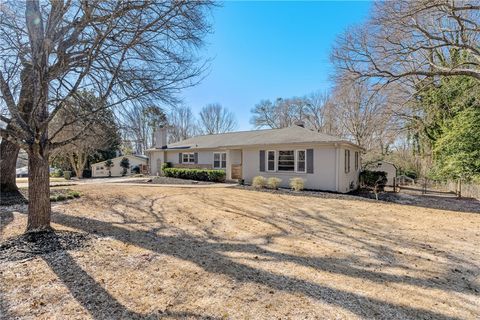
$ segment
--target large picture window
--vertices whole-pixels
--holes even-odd
[[[268,151],[267,154],[267,171],[275,171],[275,151]]]
[[[277,170],[280,171],[295,171],[295,153],[292,149],[287,151],[278,151],[278,161]]]
[[[185,163],[195,163],[195,158],[194,153],[183,153],[182,156],[182,162]]]
[[[217,169],[225,169],[227,165],[226,162],[226,153],[214,153],[214,168]]]
[[[305,172],[306,170],[306,151],[304,150],[297,150],[297,172]]]

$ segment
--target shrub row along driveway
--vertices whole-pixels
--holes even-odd
[[[351,199],[325,199],[264,193],[246,190],[205,188],[192,189],[109,185],[107,189],[98,184],[73,187],[85,193],[81,199],[54,205],[54,228],[91,233],[90,247],[75,250],[50,252],[27,260],[0,261],[2,284],[2,314],[12,317],[30,318],[55,316],[105,318],[222,318],[249,319],[288,318],[402,318],[471,319],[480,317],[479,266],[480,218],[478,214],[454,212]],[[25,227],[26,216],[18,212],[4,211],[3,238],[19,235]]]

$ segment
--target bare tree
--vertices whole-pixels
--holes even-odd
[[[78,178],[82,178],[85,166],[89,157],[100,150],[107,150],[113,145],[118,145],[120,141],[117,127],[115,123],[113,114],[111,109],[101,108],[98,104],[99,102],[95,95],[89,92],[79,92],[79,95],[83,97],[81,102],[73,99],[65,104],[64,108],[60,110],[50,124],[49,129],[53,131],[57,131],[59,125],[64,127],[53,142],[71,140],[71,142],[53,150],[51,154],[52,158],[60,157],[66,159],[74,170]],[[94,119],[89,119],[88,115],[91,115],[92,109],[101,111],[96,113]],[[75,139],[70,139],[74,136],[77,136],[79,132],[82,134]],[[85,105],[82,101],[88,101],[89,103]],[[65,122],[71,124],[63,126]]]
[[[167,116],[162,108],[154,105],[146,105],[133,103],[128,106],[123,108],[119,116],[120,117],[121,127],[125,134],[125,138],[135,143],[135,154],[143,154],[146,149],[152,147],[154,143],[154,132],[157,127],[167,125]]]
[[[252,109],[252,117],[250,121],[257,128],[265,127],[276,128],[282,128],[292,126],[297,122],[307,120],[308,116],[308,111],[307,106],[309,103],[308,99],[302,98],[294,97],[292,98],[277,98],[274,103],[268,100],[263,100]]]
[[[197,130],[196,125],[196,121],[194,117],[193,113],[190,107],[184,106],[180,106],[172,109],[168,116],[169,122],[169,136],[168,140],[170,144],[171,143],[179,141],[184,140],[191,137],[196,134]]]
[[[200,133],[205,134],[216,134],[228,132],[233,131],[237,126],[237,122],[235,116],[232,112],[218,104],[210,104],[204,107],[203,107],[199,114],[198,129]]]
[[[0,117],[5,124],[0,130],[1,137],[25,149],[29,158],[29,201],[27,230],[50,229],[49,168],[49,158],[52,151],[70,143],[79,137],[81,133],[62,141],[55,140],[64,127],[72,123],[66,122],[53,132],[48,130],[49,125],[70,98],[80,99],[79,90],[93,90],[106,107],[112,107],[130,100],[153,100],[171,103],[180,89],[195,84],[203,68],[195,57],[195,48],[202,44],[202,38],[208,30],[205,14],[212,2],[206,1],[179,2],[121,1],[59,1],[45,2],[37,0],[31,0],[26,2],[4,1],[0,7],[0,54],[3,60],[0,69],[0,81],[1,101],[8,109],[8,115]],[[100,110],[92,109],[89,117],[93,119]],[[88,120],[84,126],[91,125]]]
[[[379,146],[383,149],[384,138],[392,115],[389,111],[385,94],[377,87],[373,86],[366,82],[351,80],[344,80],[336,84],[333,95],[333,102],[336,112],[336,120],[337,124],[342,131],[342,136],[353,139],[359,145],[368,150]]]
[[[306,106],[305,110],[306,126],[316,131],[335,135],[339,134],[338,126],[335,120],[335,111],[331,96],[326,92],[317,91],[317,92],[312,93],[304,98],[306,100],[305,104]]]
[[[399,0],[397,1],[384,1],[375,3],[372,17],[368,23],[355,28],[351,28],[338,38],[336,45],[332,53],[332,59],[338,70],[347,71],[359,78],[373,78],[387,83],[409,77],[453,76],[463,75],[480,79],[480,50],[478,45],[480,41],[480,6],[477,0],[463,1],[437,0],[419,1]]]

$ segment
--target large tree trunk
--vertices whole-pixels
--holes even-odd
[[[18,155],[20,148],[15,144],[3,138],[0,144],[0,190],[2,193],[9,192],[14,192],[18,191],[16,183],[16,163]]]
[[[49,170],[48,151],[38,147],[38,145],[33,145],[28,153],[29,157],[29,186],[28,193],[29,197],[28,210],[27,232],[32,231],[50,230],[51,211],[50,196],[50,189],[49,185],[50,181],[49,176]]]

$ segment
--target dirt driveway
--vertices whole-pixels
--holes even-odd
[[[58,251],[22,260],[0,261],[0,312],[4,318],[77,319],[88,317],[98,319],[164,318],[169,319],[359,319],[480,319],[480,215],[379,202],[349,199],[330,199],[272,194],[245,190],[205,188],[192,189],[111,185],[105,188],[100,185],[74,186],[85,194],[82,198],[54,206],[54,228],[92,233],[88,247],[76,250]],[[26,226],[26,215],[16,212],[2,211],[2,239],[20,234]]]

